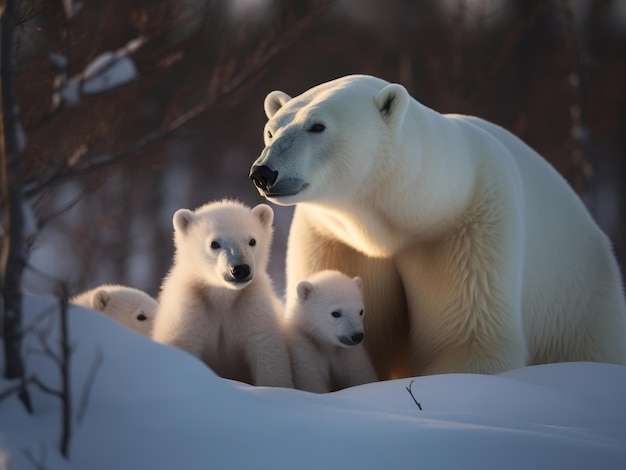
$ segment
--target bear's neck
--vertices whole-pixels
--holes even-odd
[[[395,137],[396,141],[382,145],[366,185],[353,197],[334,201],[320,201],[312,204],[316,226],[331,233],[335,237],[372,257],[390,257],[413,243],[426,242],[440,237],[447,232],[453,232],[461,216],[472,202],[477,191],[481,191],[479,174],[483,175],[490,164],[482,155],[481,148],[487,154],[492,143],[489,135],[476,134],[472,124],[455,116],[444,116],[417,103],[407,114],[404,129]]]
[[[254,281],[244,288],[239,290],[232,289],[222,286],[217,286],[207,283],[204,279],[197,277],[190,277],[186,283],[191,287],[191,293],[195,296],[206,306],[209,311],[216,312],[226,312],[231,310],[233,306],[238,300],[246,289],[250,288]]]
[[[316,349],[318,353],[327,355],[331,353],[336,353],[343,349],[326,339],[312,333],[311,328],[299,322],[295,327],[298,336]]]

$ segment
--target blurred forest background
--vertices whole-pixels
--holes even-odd
[[[155,296],[172,260],[172,214],[180,207],[194,208],[211,200],[232,197],[251,205],[263,202],[246,175],[263,147],[263,97],[278,88],[294,96],[319,83],[352,73],[371,74],[404,85],[415,98],[437,111],[477,115],[509,129],[543,154],[575,188],[613,242],[623,270],[626,263],[626,0],[118,0],[22,0],[18,24],[17,98],[27,143],[23,157],[25,192],[33,212],[25,288],[38,293],[52,293],[59,280],[68,282],[71,294],[104,283],[120,283],[140,288]],[[292,209],[274,206],[277,220],[271,271],[280,293],[284,285],[284,251]],[[86,68],[105,57],[123,59],[130,76],[118,84],[105,74],[98,78],[110,86],[86,87]]]

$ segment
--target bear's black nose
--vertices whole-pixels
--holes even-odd
[[[232,275],[235,280],[244,280],[248,278],[251,272],[250,266],[246,264],[240,264],[242,265],[237,265],[233,267],[232,266],[231,273]]]
[[[362,342],[364,338],[364,334],[362,333],[356,333],[358,334],[353,334],[351,337],[352,342],[356,345],[361,343]]]
[[[267,192],[275,182],[278,176],[278,172],[272,170],[268,167],[264,165],[254,165],[251,169],[249,176],[257,188],[261,189],[262,191]]]

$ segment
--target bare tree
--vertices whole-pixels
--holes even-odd
[[[5,360],[5,377],[9,379],[18,379],[23,383],[19,395],[28,411],[33,412],[25,382],[25,372],[21,353],[22,335],[22,294],[21,289],[22,275],[25,264],[25,244],[21,174],[21,155],[24,146],[23,135],[18,118],[18,109],[16,100],[14,79],[15,45],[16,0],[7,0],[1,7],[0,65],[2,125],[0,132],[0,177],[2,189],[3,233],[2,254],[0,258],[0,278],[2,293],[2,313]]]

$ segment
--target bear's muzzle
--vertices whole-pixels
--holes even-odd
[[[270,192],[271,187],[276,181],[278,176],[278,172],[273,170],[268,167],[264,165],[253,165],[250,172],[249,176],[257,188],[266,193]]]

